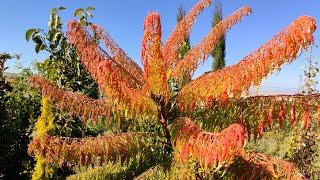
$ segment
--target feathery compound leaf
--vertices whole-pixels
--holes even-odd
[[[230,174],[233,174],[231,178],[243,180],[250,179],[293,179],[297,180],[300,179],[306,179],[303,175],[299,173],[299,171],[292,163],[282,160],[269,157],[261,153],[254,152],[250,153],[244,155],[238,159],[236,163],[229,169]]]
[[[174,79],[178,79],[183,77],[183,74],[191,72],[192,73],[195,71],[199,64],[200,60],[204,61],[215,46],[224,34],[235,24],[239,21],[240,21],[243,16],[248,15],[252,12],[250,7],[243,7],[233,13],[217,24],[208,34],[203,40],[188,52],[182,60],[178,62],[175,68],[173,69],[172,76]]]
[[[67,180],[72,180],[95,179],[108,179],[106,180],[113,179],[137,179],[136,176],[143,173],[151,167],[163,163],[164,159],[164,155],[160,152],[162,148],[160,144],[156,144],[152,143],[152,148],[144,148],[135,155],[128,158],[124,161],[120,162],[121,161],[114,162],[110,161],[106,163],[101,166],[97,166],[85,168],[81,167],[75,169],[81,170],[77,174],[67,177]]]
[[[109,55],[102,51],[100,47],[92,40],[79,22],[75,21],[70,21],[69,26],[68,37],[70,41],[76,48],[81,61],[85,66],[90,73],[93,78],[97,81],[101,89],[105,95],[109,97],[116,102],[118,102],[122,109],[130,110],[130,116],[134,116],[135,114],[139,114],[152,113],[156,116],[155,109],[156,111],[156,107],[152,100],[145,94],[141,90],[131,88],[138,86],[134,80],[129,73],[115,63]]]
[[[237,64],[217,71],[206,74],[187,84],[180,92],[178,97],[181,103],[187,105],[200,100],[205,101],[209,98],[223,98],[223,96],[232,95],[235,97],[239,97],[243,91],[248,90],[252,83],[257,85],[271,72],[279,68],[283,64],[292,62],[296,57],[298,52],[302,49],[306,49],[314,41],[312,33],[316,30],[315,20],[311,17],[307,16],[302,16],[297,19],[280,33],[257,50],[247,56]]]
[[[151,91],[154,95],[163,97],[168,98],[168,91],[169,91],[167,82],[165,62],[162,55],[161,31],[161,27],[160,18],[159,14],[152,12],[145,18],[144,25],[144,32],[142,40],[141,56],[144,67],[144,77],[147,82],[147,86]]]
[[[190,34],[192,26],[198,15],[207,7],[211,4],[211,0],[201,0],[192,8],[186,16],[182,18],[180,22],[176,25],[166,42],[163,49],[163,52],[166,63],[166,68],[171,68],[171,66],[175,64],[178,59],[178,52],[182,44],[186,37]]]
[[[93,40],[83,27],[81,23],[77,21],[69,21],[68,26],[68,31],[67,33],[69,41],[74,45],[76,49],[81,62],[82,62],[93,78],[97,81],[103,91],[104,89],[103,87],[107,85],[112,86],[122,86],[135,87],[136,83],[132,77],[132,75],[126,71],[116,63],[114,63],[113,59],[99,47],[97,43]],[[119,87],[114,87],[117,91]]]
[[[320,102],[320,93],[309,95],[295,94],[285,95],[277,94],[279,95],[259,96],[253,96],[241,99],[235,100],[230,101],[230,108],[232,107],[239,110],[237,113],[234,113],[234,117],[241,117],[245,126],[249,141],[252,134],[255,140],[262,137],[264,132],[267,128],[271,129],[273,125],[278,124],[280,128],[285,127],[289,125],[294,126],[301,120],[306,130],[308,129],[311,123],[311,117],[312,115],[316,116],[318,107]]]
[[[196,125],[188,118],[179,118],[175,120],[172,129],[176,132],[173,132],[175,156],[178,161],[184,163],[190,158],[194,159],[198,161],[202,167],[218,168],[224,166],[229,166],[234,160],[238,156],[242,153],[242,149],[244,145],[244,130],[242,126],[238,124],[234,124],[223,130],[219,133],[206,132],[201,129]]]
[[[198,121],[206,131],[216,131],[225,128],[234,123],[240,123],[243,125],[246,132],[248,141],[252,139],[256,140],[262,137],[265,131],[269,131],[275,126],[285,129],[289,129],[295,127],[297,123],[301,123],[307,129],[310,127],[311,121],[310,117],[315,117],[320,119],[319,112],[320,96],[319,92],[311,95],[295,94],[281,94],[257,96],[253,96],[238,98],[229,98],[226,103],[218,99],[214,100],[210,99],[205,106],[202,106],[201,110],[203,113],[195,112],[195,121]],[[187,112],[190,109],[186,109]]]
[[[94,24],[93,24],[89,26],[96,34],[97,38],[102,40],[107,48],[108,54],[109,54],[114,57],[112,58],[115,62],[133,76],[136,83],[140,86],[144,84],[144,79],[142,69],[117,45],[113,40],[108,33],[103,30],[103,28],[98,25]]]
[[[115,162],[119,160],[123,161],[129,158],[145,148],[148,148],[148,139],[153,134],[149,133],[121,133],[123,134],[94,137],[86,138],[68,138],[49,136],[45,136],[42,138],[34,138],[30,144],[28,150],[29,154],[35,154],[40,155],[45,158],[46,163],[53,163],[58,165],[61,167],[70,167],[88,165],[100,165],[106,162],[111,161]]]
[[[100,100],[95,100],[88,97],[82,94],[62,90],[57,87],[47,80],[41,77],[35,76],[30,79],[32,85],[40,89],[43,96],[47,98],[52,102],[58,105],[62,110],[67,111],[71,115],[76,116],[83,117],[84,120],[88,118],[96,121],[99,116],[110,117],[110,115],[113,110],[113,106],[111,102]]]

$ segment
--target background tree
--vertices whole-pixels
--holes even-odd
[[[68,111],[70,116],[80,117],[85,125],[89,122],[98,123],[105,117],[120,121],[134,121],[139,125],[131,129],[114,133],[107,132],[95,137],[78,138],[53,136],[47,133],[42,137],[35,136],[29,147],[30,154],[40,155],[46,163],[66,168],[85,169],[81,176],[73,175],[70,179],[85,177],[96,178],[117,177],[121,174],[124,179],[136,177],[142,178],[146,176],[180,178],[209,178],[216,175],[235,179],[266,178],[303,178],[294,165],[286,161],[274,158],[259,152],[250,152],[245,149],[245,140],[253,138],[257,140],[262,137],[264,132],[276,125],[287,129],[302,119],[304,128],[308,129],[311,120],[310,116],[316,111],[319,100],[317,94],[313,94],[314,98],[310,99],[298,94],[288,95],[242,97],[252,84],[257,85],[271,72],[278,70],[281,65],[292,62],[300,51],[309,47],[314,42],[313,33],[316,27],[314,18],[307,16],[299,17],[269,41],[243,59],[237,64],[219,71],[207,73],[189,82],[174,94],[170,93],[169,80],[181,82],[186,72],[192,75],[200,63],[204,61],[218,41],[229,29],[243,17],[251,13],[251,7],[242,7],[224,19],[211,30],[206,37],[186,53],[183,59],[178,58],[181,44],[189,34],[196,18],[203,9],[211,4],[211,0],[203,0],[198,2],[173,30],[166,42],[161,42],[161,26],[159,14],[152,12],[145,18],[141,52],[143,70],[122,50],[100,26],[93,24],[87,26],[79,21],[69,21],[67,34],[68,40],[75,48],[80,61],[96,82],[104,96],[100,99],[94,99],[82,94],[62,89],[44,78],[36,76],[31,79],[33,85],[41,90],[42,96],[63,110]],[[206,111],[216,111],[217,117],[225,117],[213,122],[209,132],[204,130],[210,128],[204,124]],[[181,111],[176,119],[175,107]],[[104,49],[96,40],[103,41]],[[134,163],[137,171],[131,168]],[[203,112],[201,117],[196,112]]]
[[[33,75],[30,69],[24,69],[10,78],[10,81],[6,81],[4,76],[4,64],[7,59],[17,58],[21,55],[13,55],[5,53],[0,55],[1,66],[0,87],[0,161],[2,162],[0,165],[0,178],[9,179],[26,179],[30,176],[30,172],[32,168],[33,160],[27,153],[27,147],[30,140],[34,122],[39,114],[40,98],[39,93],[32,88],[28,82],[28,79]]]
[[[190,41],[190,37],[188,36],[184,39],[185,40],[181,42],[182,44],[179,51],[179,58],[182,59],[183,59],[186,53],[190,50],[191,46]],[[181,20],[185,17],[186,13],[184,8],[183,5],[184,4],[180,4],[178,8],[177,17],[177,23],[181,22]]]
[[[290,160],[294,163],[307,178],[312,179],[317,179],[320,173],[319,164],[314,164],[319,162],[319,154],[320,150],[318,145],[319,141],[318,133],[319,135],[319,128],[317,123],[312,123],[306,132],[300,131],[294,131],[292,138],[295,146],[292,150],[292,155]],[[311,96],[312,99],[312,94],[319,92],[316,87],[318,83],[317,79],[319,71],[317,63],[317,59],[314,55],[313,49],[318,47],[316,45],[312,45],[305,59],[307,63],[304,70],[304,79],[303,84],[301,89],[301,93]]]
[[[317,76],[319,72],[317,61],[317,58],[319,57],[315,57],[313,51],[314,48],[317,48],[317,45],[315,45],[311,47],[309,51],[309,56],[306,57],[306,59],[308,63],[304,70],[304,80],[303,84],[301,88],[301,92],[304,94],[311,94],[317,92],[317,91],[316,87],[318,83]]]
[[[35,65],[39,74],[58,85],[59,88],[65,89],[74,92],[80,92],[92,98],[98,98],[100,95],[97,85],[90,76],[79,61],[77,54],[74,48],[67,40],[65,32],[63,30],[63,25],[61,21],[61,17],[59,13],[66,9],[62,7],[51,9],[47,32],[39,28],[32,28],[26,31],[26,41],[32,40],[35,44],[35,50],[37,53],[43,50],[49,52],[49,57],[42,62],[37,62]],[[43,97],[42,102],[42,106],[41,115],[38,120],[35,127],[35,136],[42,137],[44,132],[53,135],[58,135],[76,137],[80,137],[97,134],[98,128],[94,129],[83,125],[78,117],[70,117],[64,112],[52,106],[49,100]],[[32,177],[33,179],[54,178],[62,177],[70,172],[66,169],[63,170],[45,163],[41,156],[36,156],[37,163]],[[93,17],[92,11],[95,9],[92,7],[88,7],[84,9],[80,8],[75,11],[74,16],[76,16],[84,26],[88,26],[90,23],[88,19]],[[48,114],[53,114],[49,116]]]
[[[211,55],[213,59],[212,70],[214,71],[224,68],[226,64],[225,60],[226,50],[225,39],[226,39],[225,35],[223,35],[212,51]],[[222,9],[222,4],[220,0],[219,0],[215,2],[215,3],[212,22],[212,27],[216,26],[217,24],[221,22],[223,18]]]
[[[181,44],[178,51],[179,52],[178,57],[179,55],[179,59],[183,59],[185,55],[191,48],[190,40],[190,36],[189,35],[185,37],[183,41],[180,42]],[[170,81],[170,88],[173,92],[171,93],[176,93],[179,89],[191,80],[191,76],[189,73],[185,73],[185,76],[181,82],[179,83],[172,81]],[[179,4],[178,8],[177,17],[176,15],[177,24],[181,22],[181,20],[185,17],[186,13],[182,3],[180,4]],[[186,23],[184,26],[186,27]]]
[[[84,70],[83,65],[79,61],[77,55],[74,48],[69,43],[63,31],[63,26],[59,12],[64,10],[64,7],[60,7],[58,8],[54,8],[51,10],[49,23],[48,32],[44,32],[41,28],[35,29],[33,28],[28,30],[26,33],[26,39],[27,41],[31,39],[35,44],[35,51],[38,52],[44,50],[49,53],[49,57],[42,62],[37,62],[36,66],[39,73],[62,88],[69,89],[73,91],[79,91],[93,98],[98,98],[99,94],[96,83],[92,80],[89,74]],[[81,18],[81,22],[86,23],[90,22],[84,22],[84,18],[88,20],[89,17],[85,16],[84,17],[79,13],[83,12],[78,9],[75,14]]]
[[[5,65],[5,63],[7,60],[17,58],[15,59],[20,59],[20,56],[22,55],[16,54],[11,54],[5,53],[1,53],[0,56],[0,77],[3,78],[4,78],[3,74],[6,69],[4,65]]]

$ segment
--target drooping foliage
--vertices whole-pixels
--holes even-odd
[[[99,93],[96,84],[80,62],[75,49],[68,41],[65,33],[63,29],[63,24],[59,13],[66,8],[62,7],[51,9],[50,18],[47,31],[39,28],[35,28],[29,29],[26,33],[26,41],[32,40],[35,44],[35,52],[45,51],[48,53],[48,57],[42,62],[36,62],[35,67],[39,74],[47,79],[49,84],[53,83],[64,91],[68,91],[72,92],[79,91],[90,97],[89,99],[95,99],[99,97]],[[39,133],[43,135],[37,137],[43,137],[48,133],[52,135],[56,134],[63,135],[80,137],[89,132],[91,134],[97,132],[90,132],[89,127],[84,126],[81,122],[78,117],[72,116],[65,113],[64,109],[58,109],[54,106],[47,106],[52,103],[52,99],[48,97],[43,102],[43,109],[47,109],[39,116],[45,118],[38,118],[35,135]],[[61,175],[64,176],[69,171],[64,169],[63,172],[54,166],[45,162],[42,156],[36,154],[36,165],[32,177],[33,179],[54,178]],[[83,19],[80,18],[81,22],[86,26],[90,24],[87,17]],[[92,9],[91,7],[84,12],[87,15]],[[49,168],[51,173],[45,173]],[[48,121],[48,117],[52,117],[50,121]]]
[[[298,169],[291,163],[286,161],[266,156],[265,154],[254,152],[241,156],[233,166],[234,167],[230,167],[230,172],[233,172],[231,177],[235,179],[272,179],[274,178],[279,179],[303,179],[303,175],[299,173]]]
[[[159,14],[152,12],[145,18],[141,52],[143,69],[124,53],[118,45],[97,25],[91,24],[88,28],[80,22],[73,20],[68,23],[68,40],[74,47],[83,66],[97,83],[103,95],[101,100],[93,100],[76,92],[60,90],[52,84],[40,77],[33,77],[32,82],[41,90],[42,94],[63,109],[70,111],[70,115],[79,116],[85,122],[90,118],[95,119],[99,117],[112,115],[123,121],[135,120],[141,125],[146,123],[152,125],[138,131],[132,130],[123,134],[117,134],[79,139],[64,137],[46,136],[42,139],[34,138],[29,147],[31,154],[39,154],[44,157],[46,162],[68,167],[75,167],[83,165],[99,165],[107,167],[109,162],[120,162],[120,166],[128,159],[139,156],[139,151],[146,152],[149,147],[152,153],[160,143],[162,158],[169,158],[174,157],[167,165],[165,173],[172,174],[180,168],[186,167],[185,171],[193,177],[205,175],[194,169],[208,169],[209,174],[213,176],[221,169],[226,173],[229,167],[234,176],[246,178],[257,172],[257,177],[263,173],[271,177],[296,177],[298,173],[293,165],[287,162],[273,159],[262,154],[249,154],[244,150],[245,140],[251,137],[250,131],[257,129],[261,136],[267,124],[270,129],[274,123],[274,118],[278,113],[279,124],[282,125],[286,116],[291,113],[293,120],[290,124],[294,124],[297,117],[295,113],[299,111],[307,129],[310,119],[310,113],[313,109],[315,104],[309,102],[306,96],[293,96],[289,98],[273,96],[265,97],[249,97],[241,96],[253,85],[259,85],[268,74],[278,69],[283,64],[292,62],[297,56],[299,52],[308,48],[314,40],[312,35],[316,28],[315,21],[312,17],[306,16],[299,17],[290,25],[260,48],[247,56],[236,65],[203,75],[178,89],[176,94],[171,93],[168,85],[171,80],[179,81],[187,74],[192,74],[201,62],[204,62],[221,37],[235,24],[245,16],[251,14],[251,8],[246,6],[236,11],[217,24],[200,43],[186,53],[183,59],[179,59],[179,51],[182,43],[189,34],[193,23],[201,11],[210,4],[211,0],[200,0],[191,10],[176,26],[166,42],[162,43],[162,34]],[[193,116],[194,111],[202,110],[206,111],[212,108],[227,109],[234,106],[236,113],[229,117],[232,121],[218,120],[221,124],[219,131],[208,132],[199,126],[201,119],[196,117],[192,119],[187,117],[173,118],[179,115]],[[255,117],[258,113],[261,119],[257,121],[248,119],[250,107],[256,103],[261,105],[262,109],[252,108]],[[238,171],[232,171],[233,165],[238,162],[249,170],[246,174]],[[109,177],[111,176],[102,169],[97,172]],[[194,162],[195,168],[190,170],[190,162]],[[100,38],[104,43],[105,47],[100,47]],[[154,136],[158,138],[155,142],[151,140]],[[303,111],[299,107],[309,107]],[[89,172],[88,177],[95,177]],[[176,108],[181,109],[177,114]],[[138,142],[132,143],[135,138]]]
[[[100,95],[97,84],[85,69],[79,60],[78,54],[72,44],[68,40],[64,31],[62,18],[59,14],[67,8],[62,7],[50,9],[50,18],[48,24],[48,28],[45,30],[38,28],[31,28],[26,33],[26,40],[30,41],[31,39],[35,44],[35,49],[37,53],[41,51],[47,51],[48,56],[44,61],[35,63],[36,70],[39,74],[58,87],[66,91],[75,92],[80,92],[93,99],[97,99]],[[59,109],[54,106],[52,108],[56,128],[55,132],[61,135],[80,137],[89,129],[82,124],[78,117],[71,117],[66,114],[65,111]],[[93,16],[91,12],[92,7],[89,7],[84,11],[78,12],[74,14],[79,14],[81,23],[87,27],[90,23],[88,19]],[[86,15],[85,19],[81,18]]]
[[[145,133],[125,133],[121,134],[88,138],[62,138],[51,136],[46,136],[43,138],[34,138],[32,142],[29,146],[29,151],[33,153],[38,154],[45,158],[45,163],[53,163],[58,165],[61,167],[71,167],[83,165],[89,165],[102,164],[105,162],[112,161],[114,162],[119,159],[123,161],[132,154],[134,154],[140,151],[145,151],[149,150],[147,146],[147,137],[151,137],[151,134]]]
[[[190,159],[189,155],[190,156],[199,162],[202,167],[208,167],[219,168],[225,166],[229,166],[235,158],[241,154],[245,139],[244,130],[242,126],[238,124],[234,124],[223,130],[219,133],[206,132],[201,129],[189,119],[185,118],[179,118],[181,119],[176,119],[173,125],[173,131],[172,135],[174,140],[174,144],[176,159],[185,163]]]
[[[235,24],[240,21],[243,16],[248,15],[251,13],[251,8],[247,7],[242,7],[227,17],[213,28],[212,29],[198,44],[187,53],[182,61],[179,61],[176,66],[172,71],[172,78],[177,79],[181,78],[181,74],[184,72],[189,72],[193,73],[196,69],[202,60],[202,62],[207,59],[208,56],[212,49],[223,35]]]
[[[43,96],[47,97],[52,102],[56,103],[60,109],[65,111],[68,110],[71,116],[81,116],[84,118],[89,118],[92,120],[98,120],[98,115],[102,117],[110,117],[111,111],[112,110],[111,105],[109,105],[102,100],[98,100],[90,98],[79,93],[75,93],[68,91],[62,90],[57,87],[45,79],[41,77],[34,76],[31,80],[32,85],[40,89]]]
[[[144,84],[143,72],[139,66],[135,63],[135,61],[128,56],[113,40],[108,33],[103,30],[103,28],[95,24],[93,24],[89,27],[96,33],[97,38],[102,40],[107,48],[109,54],[113,57],[114,57],[114,63],[115,63],[119,66],[121,66],[124,70],[131,74],[133,74],[133,80],[135,84],[132,85],[138,85],[140,86]]]
[[[188,114],[201,124],[203,128],[209,131],[221,130],[221,128],[226,128],[231,123],[241,123],[244,127],[249,141],[253,139],[254,140],[260,139],[263,135],[265,131],[271,130],[274,125],[280,128],[285,129],[290,126],[295,126],[301,122],[306,130],[310,127],[312,118],[319,118],[319,93],[315,93],[308,96],[301,94],[288,94],[266,95],[260,95],[237,98],[230,98],[223,100],[210,99],[204,106],[203,110],[197,110]],[[224,122],[220,120],[224,118]]]
[[[192,26],[196,19],[199,14],[207,7],[211,4],[211,0],[201,0],[191,9],[187,15],[183,17],[173,30],[164,45],[163,50],[164,57],[166,58],[166,67],[169,68],[175,65],[178,60],[179,60],[178,53],[184,40],[188,37],[191,31]]]
[[[212,98],[218,98],[222,99],[231,96],[238,98],[243,92],[248,90],[252,85],[259,85],[264,78],[271,72],[279,69],[282,64],[291,62],[295,59],[302,48],[307,48],[314,40],[311,32],[314,32],[316,28],[315,21],[312,17],[306,16],[301,16],[285,29],[255,51],[247,56],[237,64],[220,70],[216,72],[211,72],[200,77],[191,82],[181,89],[178,98],[183,105],[190,107],[191,104],[198,101],[206,101]]]
[[[130,86],[130,84],[133,85],[130,81],[135,78],[136,74],[129,74],[129,71],[126,71],[122,66],[116,65],[119,63],[115,63],[112,57],[100,48],[85,30],[79,22],[75,21],[70,21],[68,25],[69,29],[68,34],[69,40],[75,47],[80,56],[80,60],[88,70],[94,79],[98,82],[100,90],[107,96],[114,100],[119,101],[119,106],[121,109],[125,109],[133,114],[148,114],[146,113],[154,114],[155,104],[144,94],[142,89],[136,89]]]

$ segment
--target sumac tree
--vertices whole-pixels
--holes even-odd
[[[46,135],[42,138],[35,138],[29,145],[29,152],[43,157],[47,163],[51,163],[64,167],[73,167],[93,165],[110,167],[110,161],[130,165],[133,158],[140,169],[136,172],[124,173],[123,178],[132,178],[141,174],[140,178],[154,174],[159,177],[167,176],[175,178],[195,178],[219,175],[245,179],[252,177],[283,178],[304,178],[291,163],[254,152],[249,153],[244,150],[245,141],[253,137],[257,139],[262,136],[265,130],[277,124],[284,126],[290,124],[294,125],[302,118],[306,129],[309,127],[312,113],[317,109],[317,93],[307,97],[303,95],[247,96],[245,92],[253,85],[259,85],[266,76],[279,69],[281,65],[292,62],[300,51],[307,49],[314,42],[313,33],[316,28],[315,19],[309,16],[301,16],[266,43],[243,59],[238,64],[213,72],[207,73],[191,81],[174,92],[170,90],[169,82],[173,80],[177,82],[182,81],[186,73],[192,75],[200,63],[205,61],[216,44],[225,33],[245,16],[251,13],[251,7],[242,7],[221,21],[195,46],[188,51],[181,60],[179,54],[183,42],[190,33],[192,25],[202,10],[211,4],[211,0],[200,0],[179,22],[165,42],[161,42],[162,34],[159,13],[151,12],[145,19],[141,49],[142,69],[122,50],[100,26],[93,24],[86,26],[75,20],[69,21],[67,34],[68,42],[72,44],[76,51],[80,61],[98,85],[100,90],[104,95],[102,99],[93,99],[80,93],[76,93],[60,89],[46,79],[38,76],[31,78],[31,83],[42,91],[42,95],[72,116],[80,117],[83,122],[100,122],[103,118],[124,121],[134,121],[145,128],[133,128],[121,133],[103,135],[81,139]],[[229,116],[209,122],[202,116],[196,116],[195,112],[215,111],[218,115],[225,110],[230,110]],[[97,171],[110,178],[110,173],[123,173],[124,169],[106,171],[101,168]],[[151,158],[155,159],[146,166],[143,162]],[[162,163],[156,160],[161,155],[162,162],[168,163]],[[106,47],[101,47],[98,38]],[[209,123],[219,128],[210,128]],[[141,172],[150,168],[145,174]],[[204,129],[212,129],[211,133]],[[79,178],[79,176],[73,176],[69,178]],[[164,172],[161,176],[157,172]]]

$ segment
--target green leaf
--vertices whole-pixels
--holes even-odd
[[[36,44],[35,49],[36,53],[37,53],[44,49],[46,47],[42,44]]]
[[[80,8],[76,10],[74,14],[75,17],[82,15],[80,14],[85,10],[81,8]]]
[[[39,32],[35,32],[34,34],[33,32],[32,39],[33,41],[38,44],[42,44],[42,40]]]
[[[88,11],[95,10],[95,8],[91,6],[90,6],[85,9]]]
[[[26,31],[26,33],[25,37],[28,42],[30,38],[36,31],[37,33],[37,29],[30,29]]]
[[[61,11],[66,9],[66,8],[61,6],[62,7],[60,7],[57,9]]]
[[[56,16],[54,27],[55,29],[59,29],[59,28],[61,24],[60,21],[61,23],[60,17],[58,16]]]
[[[85,18],[86,18],[83,14],[80,18],[80,22],[83,23],[85,22]]]
[[[56,32],[53,37],[53,41],[55,41],[59,42],[61,40],[62,34],[60,32]]]

